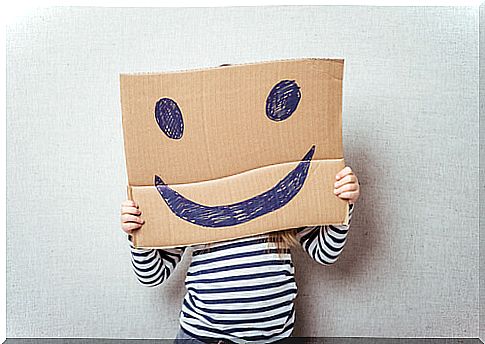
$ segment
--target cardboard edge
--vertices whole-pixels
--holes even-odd
[[[347,210],[345,219],[343,225],[348,226],[349,226],[350,214],[350,204],[351,203],[347,202]]]
[[[131,185],[127,185],[127,196],[129,200],[133,200],[132,191],[132,187]]]
[[[132,186],[128,185],[127,186],[127,197],[128,199],[133,201]],[[140,248],[137,245],[137,239],[136,241],[137,236],[132,234],[131,236],[132,240],[132,243],[135,248]]]
[[[295,165],[300,163],[302,161],[291,161],[289,162],[277,163],[254,168],[233,174],[206,180],[197,181],[185,183],[168,183],[168,185],[173,186],[182,186],[182,187],[190,185],[205,183],[211,183],[215,181],[219,181],[229,179],[243,175],[263,170],[269,169],[276,166],[285,165]],[[345,162],[344,158],[337,158],[333,159],[317,159],[311,161],[313,162],[336,162],[341,161]],[[132,188],[144,188],[149,187],[151,188],[155,186],[152,184],[145,184],[141,185],[133,184],[128,182],[128,185]]]
[[[120,78],[127,76],[139,76],[163,74],[171,74],[193,72],[197,72],[218,69],[236,67],[247,66],[259,64],[283,62],[293,62],[316,61],[332,61],[343,64],[345,59],[342,57],[325,58],[321,57],[307,57],[303,58],[291,58],[287,59],[267,60],[260,61],[256,62],[252,62],[232,64],[227,64],[227,63],[216,66],[197,68],[175,70],[154,72],[120,72],[119,74]]]

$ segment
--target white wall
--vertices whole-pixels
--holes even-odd
[[[480,133],[479,137],[480,147],[480,152],[479,156],[480,162],[480,175],[479,180],[480,204],[479,213],[484,215],[485,211],[485,132],[485,65],[484,61],[485,51],[485,2],[482,3],[479,8],[479,53],[480,57],[479,68],[479,88],[480,98],[479,102],[480,110],[479,121]],[[485,221],[481,215],[480,217],[479,224],[480,232],[479,236],[480,240],[479,268],[480,274],[480,290],[479,295],[480,320],[479,336],[482,341],[485,341],[485,251]]]
[[[298,287],[296,336],[478,337],[479,326],[478,155],[478,8],[350,7],[297,7],[169,9],[55,8],[35,12],[7,28],[7,337],[80,337],[147,338],[174,337],[184,290],[183,281],[189,256],[161,288],[149,289],[138,284],[131,270],[128,244],[119,227],[119,205],[125,197],[126,173],[124,163],[118,76],[120,72],[158,71],[207,67],[227,63],[241,63],[275,59],[305,57],[345,57],[343,133],[346,160],[361,179],[362,196],[357,206],[347,247],[336,265],[324,268],[300,253],[295,255]]]

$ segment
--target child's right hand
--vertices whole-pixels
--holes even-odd
[[[138,208],[138,206],[135,201],[129,200],[125,200],[121,205],[121,227],[124,232],[131,235],[133,231],[141,228],[144,223],[144,220],[140,218],[141,212]]]

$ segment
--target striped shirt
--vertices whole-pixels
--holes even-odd
[[[237,343],[242,342],[269,343],[290,336],[293,330],[295,317],[294,301],[297,295],[297,287],[294,276],[294,267],[289,249],[276,249],[274,242],[268,242],[268,234],[254,236],[210,244],[209,249],[207,245],[194,245],[190,264],[185,280],[186,292],[180,313],[180,325],[187,334],[202,341],[206,338],[217,338],[229,340]],[[354,205],[350,204],[349,225],[332,226],[328,225],[305,227],[298,228],[296,236],[304,251],[319,264],[328,265],[335,263],[342,251],[345,245]],[[181,259],[186,247],[178,247],[170,249],[135,249],[130,241],[131,259],[134,273],[138,281],[143,285],[149,287],[157,286],[167,280]]]

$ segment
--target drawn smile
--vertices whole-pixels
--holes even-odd
[[[180,194],[164,183],[160,177],[155,174],[155,185],[160,195],[174,214],[184,220],[200,226],[217,228],[238,225],[256,218],[276,210],[284,206],[299,193],[307,177],[310,165],[315,149],[314,144],[295,168],[291,171],[273,187],[249,199],[227,205],[209,206],[198,203],[188,199]]]

